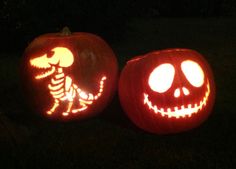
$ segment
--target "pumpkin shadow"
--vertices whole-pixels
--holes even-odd
[[[127,116],[123,110],[119,100],[119,97],[117,93],[116,93],[112,100],[100,115],[100,118],[104,119],[104,120],[109,122],[110,123],[120,127],[123,128],[139,132],[142,131],[134,125]]]

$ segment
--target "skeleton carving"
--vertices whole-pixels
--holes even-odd
[[[41,74],[35,76],[35,79],[40,79],[45,78],[50,76],[51,80],[48,86],[50,93],[54,100],[53,106],[46,112],[48,115],[52,115],[56,110],[59,106],[61,102],[68,102],[66,110],[62,114],[63,116],[67,116],[71,113],[75,113],[83,111],[87,109],[89,105],[90,105],[101,96],[103,91],[104,85],[104,81],[106,80],[106,76],[102,77],[99,83],[99,90],[97,94],[93,94],[85,92],[81,89],[75,84],[70,76],[64,74],[64,69],[69,67],[73,64],[74,60],[74,56],[70,50],[64,47],[56,47],[47,53],[43,55],[36,58],[30,60],[30,65],[37,68],[42,69],[46,69],[47,71]],[[76,101],[79,103],[74,106]]]

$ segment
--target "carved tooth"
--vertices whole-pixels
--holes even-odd
[[[176,114],[175,118],[176,117],[178,119],[180,117],[179,114]]]
[[[204,97],[204,101],[203,102],[204,106],[206,106],[206,103],[207,99],[208,98]]]
[[[158,113],[157,106],[154,106],[153,109],[155,113]]]
[[[189,104],[188,107],[190,110],[192,108],[192,104]]]
[[[183,118],[184,118],[189,114],[183,113],[182,113],[181,116]]]
[[[151,101],[147,101],[149,102],[147,103],[149,107],[149,109],[152,109],[152,102]]]
[[[182,111],[184,109],[184,105],[182,105],[181,107]]]
[[[188,109],[191,109],[192,105],[190,104],[188,104]]]
[[[170,108],[167,108],[167,114],[169,118],[172,117],[171,110]]]
[[[200,106],[199,109],[200,110],[204,107],[202,106]]]
[[[178,110],[178,107],[176,107],[178,106],[174,107],[174,109],[177,113]]]
[[[203,103],[203,101],[200,101],[200,105],[198,106],[202,107]]]
[[[147,104],[148,102],[148,95],[146,94],[144,94],[144,104]]]

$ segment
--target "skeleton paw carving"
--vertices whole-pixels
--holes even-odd
[[[69,112],[63,112],[62,115],[64,116],[68,116],[69,114]]]
[[[50,115],[53,113],[51,111],[47,111],[47,114]]]

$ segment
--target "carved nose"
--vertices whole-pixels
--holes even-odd
[[[174,94],[175,99],[176,98],[180,97],[181,93],[182,94],[186,96],[190,94],[189,90],[185,87],[180,88],[182,89],[179,88],[175,89]]]

